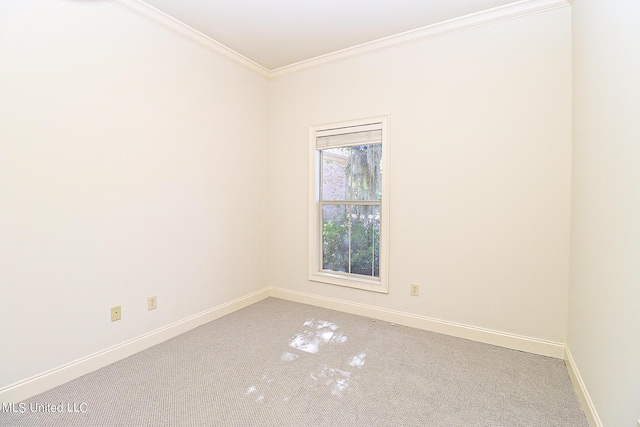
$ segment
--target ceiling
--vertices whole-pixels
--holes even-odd
[[[515,0],[145,0],[146,3],[206,35],[269,70],[275,69],[365,43],[466,15],[513,3]]]

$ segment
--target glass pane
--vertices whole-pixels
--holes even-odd
[[[332,204],[322,206],[322,269],[340,272],[356,274],[374,277],[379,277],[380,241],[380,206],[370,205],[358,205]]]
[[[382,186],[381,164],[382,150],[382,144],[371,144],[367,145],[326,149],[321,151],[322,177],[321,200],[381,200]]]
[[[322,269],[340,272],[349,272],[349,230],[348,205],[326,205],[322,207]]]
[[[378,277],[379,277],[380,225],[380,207],[367,205],[352,205],[350,208],[350,234],[351,238],[350,253],[350,273]]]

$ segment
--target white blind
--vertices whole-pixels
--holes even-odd
[[[369,124],[349,127],[323,130],[316,132],[316,148],[320,150],[336,147],[348,146],[352,146],[382,143],[382,123],[373,123]]]

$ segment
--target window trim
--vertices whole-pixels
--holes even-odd
[[[312,281],[348,287],[388,294],[389,247],[389,173],[389,119],[388,114],[360,119],[309,126],[309,195],[308,218],[308,279]],[[379,266],[379,278],[374,278],[353,274],[322,271],[321,266],[321,225],[320,176],[321,172],[320,153],[316,146],[316,139],[319,132],[348,127],[367,125],[381,122],[382,132],[382,198],[380,202],[380,243]]]

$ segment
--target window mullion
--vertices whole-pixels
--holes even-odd
[[[319,271],[323,269],[324,246],[323,227],[324,220],[323,215],[323,204],[321,201],[318,205],[318,211],[317,216],[318,220],[317,229],[319,245],[318,257],[317,259]]]
[[[372,227],[371,234],[372,241],[372,245],[371,268],[371,275],[375,277],[375,228]]]
[[[348,216],[348,271],[350,275],[351,273],[351,247],[352,239],[351,241],[352,233],[352,232],[351,211],[349,207]]]
[[[328,205],[352,205],[373,206],[381,206],[381,201],[377,200],[320,200],[319,202],[321,206]]]

